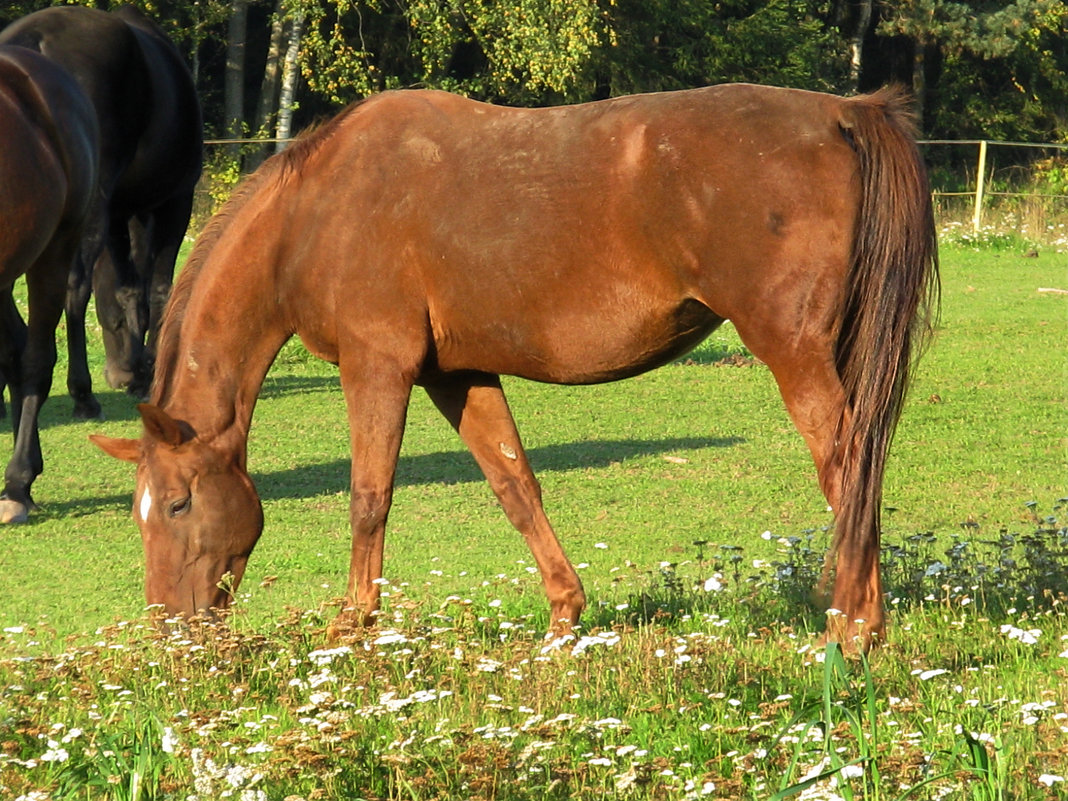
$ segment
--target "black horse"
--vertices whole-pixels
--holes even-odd
[[[69,361],[68,388],[75,402],[75,418],[98,417],[101,408],[93,394],[86,357],[85,316],[90,294],[94,292],[107,355],[105,378],[113,388],[125,387],[134,395],[145,395],[152,375],[156,330],[171,284],[175,261],[190,218],[194,189],[202,169],[202,118],[192,77],[179,52],[156,24],[130,5],[110,13],[78,6],[60,6],[38,11],[14,22],[0,33],[0,42],[35,49],[65,68],[77,80],[95,108],[101,135],[99,192],[75,267],[70,273],[67,305]]]
[[[69,73],[45,57],[25,48],[0,45],[0,278],[0,367],[10,386],[15,447],[5,475],[5,485],[0,501],[0,522],[23,521],[33,505],[30,487],[44,467],[37,427],[38,413],[49,392],[56,359],[55,330],[63,311],[67,275],[71,272],[98,186],[99,131],[93,106]],[[23,274],[27,280],[28,324],[22,320],[12,295],[12,285]]]

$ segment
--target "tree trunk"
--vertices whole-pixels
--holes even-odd
[[[851,57],[850,76],[851,90],[859,93],[863,61],[863,45],[872,23],[873,7],[873,0],[860,0],[857,5],[857,20],[850,41],[850,53]]]
[[[253,128],[254,137],[268,136],[273,126],[273,119],[277,109],[282,56],[285,31],[285,13],[282,0],[276,0],[266,61]],[[246,165],[252,171],[267,157],[269,147],[264,145],[251,154]]]
[[[914,99],[914,105],[917,129],[922,136],[924,129],[924,115],[927,93],[926,57],[928,44],[922,38],[915,41],[915,51],[913,61],[913,74],[912,79]]]
[[[227,135],[236,138],[243,136],[244,112],[244,80],[248,0],[232,0],[228,28],[228,37],[224,89],[224,110]],[[231,146],[229,151],[234,158],[239,157],[240,146]]]
[[[299,13],[291,20],[288,39],[288,45],[284,61],[281,91],[280,93],[277,131],[276,135],[279,140],[287,139],[291,136],[292,116],[294,108],[294,102],[299,74],[299,49],[304,27],[304,13]],[[279,141],[276,146],[276,152],[281,152],[286,146],[285,142]]]

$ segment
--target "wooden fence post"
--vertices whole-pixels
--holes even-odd
[[[984,195],[987,149],[987,141],[982,139],[979,143],[979,149],[976,184],[975,200],[973,216],[973,232],[978,234],[980,230],[982,221],[982,207]]]

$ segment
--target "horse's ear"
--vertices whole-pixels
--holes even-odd
[[[176,447],[193,438],[192,433],[187,425],[177,421],[157,406],[151,404],[143,403],[137,407],[142,417],[146,434],[172,447]]]
[[[102,435],[90,435],[89,439],[107,454],[121,460],[137,464],[141,457],[141,444],[140,440],[107,437]]]

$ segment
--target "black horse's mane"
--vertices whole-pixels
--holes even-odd
[[[298,177],[309,157],[320,149],[337,132],[341,122],[365,101],[357,101],[334,117],[322,123],[313,125],[301,132],[288,148],[265,161],[255,172],[241,181],[219,211],[211,218],[199,235],[192,251],[174,284],[162,322],[158,339],[158,352],[152,391],[152,402],[158,404],[162,399],[166,377],[172,374],[176,358],[180,329],[195,285],[205,263],[232,220],[237,216],[248,201],[266,187],[275,186]]]

